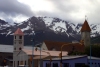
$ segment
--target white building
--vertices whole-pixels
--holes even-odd
[[[14,34],[14,45],[0,45],[0,60],[1,58],[0,62],[1,64],[0,65],[5,66],[3,65],[8,65],[12,66],[13,64],[13,67],[16,67],[20,65],[29,65],[29,67],[33,66],[32,65],[32,60],[35,60],[34,61],[33,65],[36,67],[41,65],[39,65],[40,61],[40,57],[41,55],[41,59],[50,58],[54,57],[58,57],[61,51],[55,51],[41,50],[42,51],[36,49],[41,49],[37,47],[32,48],[34,47],[32,47],[24,46],[24,34],[21,30],[21,29],[18,28],[16,32]],[[68,52],[64,51],[62,53],[63,56],[67,56]],[[13,58],[8,58],[11,57]],[[33,59],[31,58],[33,57]],[[6,59],[6,63],[5,61]]]

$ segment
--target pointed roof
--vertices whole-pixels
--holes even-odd
[[[88,31],[90,32],[91,30],[89,25],[87,21],[88,20],[85,20],[83,25],[81,29],[81,32]]]
[[[14,35],[24,35],[24,34],[19,27],[15,32]]]

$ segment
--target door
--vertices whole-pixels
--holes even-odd
[[[20,60],[20,65],[24,65],[22,60],[21,62]]]

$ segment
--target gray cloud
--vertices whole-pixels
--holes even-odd
[[[71,22],[78,23],[83,23],[85,19],[85,15],[87,15],[89,23],[99,23],[100,19],[100,15],[99,14],[100,10],[99,5],[100,7],[100,1],[98,0],[91,0],[93,1],[89,0],[86,1],[84,0],[79,1],[81,0],[49,0],[49,3],[50,1],[53,5],[52,9],[53,8],[52,12],[45,11],[44,9],[36,12],[35,10],[34,13],[33,13],[28,5],[21,3],[16,0],[0,0],[0,16],[4,17],[4,19],[11,21],[12,18],[7,18],[10,17],[15,17],[21,14],[21,15],[29,17],[34,16],[32,15],[39,16],[44,16],[53,17],[57,17]],[[83,1],[85,2],[80,2]]]
[[[92,0],[84,1],[83,3],[81,2],[80,4],[80,0],[62,0],[64,1],[60,0],[50,0],[53,4],[54,7],[52,7],[56,9],[55,10],[54,9],[52,13],[48,12],[43,11],[45,12],[43,12],[41,11],[36,14],[41,15],[51,16],[54,17],[52,16],[56,17],[63,18],[61,19],[67,20],[71,22],[78,23],[83,23],[85,19],[85,15],[87,15],[89,23],[99,23],[100,19],[100,15],[99,14],[100,10],[99,5],[100,7],[100,1],[98,0],[95,1],[95,0],[90,1]],[[73,15],[74,13],[75,15],[76,16]]]
[[[16,15],[21,14],[27,16],[32,16],[33,14],[33,13],[30,8],[29,6],[19,2],[16,0],[0,0],[0,12],[5,13],[7,15],[14,16],[18,16]]]

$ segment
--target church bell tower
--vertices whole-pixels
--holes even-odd
[[[81,40],[85,41],[84,42],[84,44],[85,46],[90,45],[90,34],[91,30],[89,25],[86,19],[85,20],[83,26],[82,24],[81,33]]]
[[[20,28],[19,28],[15,31],[14,36],[14,43],[13,56],[13,67],[17,67],[17,66],[19,62],[18,61],[19,57],[17,56],[19,52],[23,49],[24,45],[24,35]]]
[[[14,34],[14,51],[21,51],[19,50],[23,49],[24,41],[24,35],[20,28],[18,28]]]

